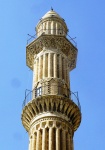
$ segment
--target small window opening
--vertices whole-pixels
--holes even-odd
[[[40,88],[37,88],[36,95],[37,97],[42,95],[42,87],[38,87]]]

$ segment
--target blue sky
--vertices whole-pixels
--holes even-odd
[[[25,47],[27,42],[28,34],[35,35],[35,27],[40,18],[48,11],[49,11],[52,5],[55,11],[59,13],[65,20],[69,29],[69,35],[72,37],[76,37],[76,41],[78,46],[78,54],[77,67],[70,73],[71,87],[72,91],[78,91],[81,105],[82,109],[82,120],[81,124],[79,128],[75,133],[74,138],[74,146],[75,150],[105,150],[105,44],[105,0],[83,0],[79,1],[77,0],[73,1],[69,0],[37,0],[39,1],[20,0],[16,1],[12,0],[0,0],[0,66],[0,71],[1,75],[0,80],[0,132],[0,150],[28,150],[28,135],[22,125],[21,121],[22,103],[24,99],[24,95],[25,89],[31,89],[32,81],[32,73],[26,65]]]

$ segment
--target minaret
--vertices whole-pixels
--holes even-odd
[[[26,61],[27,65],[33,72],[33,86],[32,91],[25,95],[25,98],[23,106],[22,115],[21,120],[22,118],[22,123],[25,128],[29,134],[29,150],[73,150],[73,137],[74,133],[80,125],[81,119],[81,112],[78,97],[75,93],[71,92],[70,85],[69,72],[76,67],[77,49],[75,45],[67,38],[67,34],[68,30],[65,21],[52,9],[44,15],[40,20],[36,27],[36,32],[37,38],[30,43],[26,47]]]

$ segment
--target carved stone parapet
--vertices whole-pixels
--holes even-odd
[[[60,49],[67,57],[68,55],[69,62],[70,60],[69,65],[69,69],[71,70],[76,67],[77,52],[77,48],[64,36],[58,35],[42,35],[36,39],[28,45],[27,44],[26,51],[26,62],[28,67],[33,70],[34,58],[35,54],[37,54],[43,50],[43,48],[46,48],[44,47],[51,49],[49,48]]]

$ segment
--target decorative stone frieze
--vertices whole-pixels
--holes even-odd
[[[43,50],[43,48],[47,47],[45,48],[49,49],[47,48],[51,49],[49,48],[60,49],[67,57],[68,55],[69,62],[70,60],[69,65],[69,70],[71,70],[76,67],[77,52],[77,48],[75,47],[74,46],[66,37],[59,35],[41,35],[41,36],[34,40],[31,44],[27,45],[26,50],[26,62],[29,68],[33,70],[34,59],[34,55],[37,54]]]

